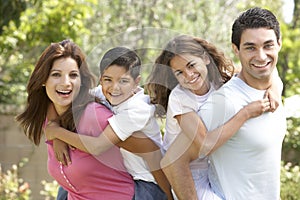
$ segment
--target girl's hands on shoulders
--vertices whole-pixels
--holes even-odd
[[[271,89],[267,89],[269,90],[266,90],[265,94],[265,98],[267,98],[269,100],[270,104],[270,110],[268,111],[273,112],[278,108],[278,107],[281,100],[281,96],[277,93],[272,91],[274,90]]]
[[[266,112],[271,110],[271,104],[268,98],[265,98],[261,100],[254,101],[250,103],[243,108],[243,110],[245,110],[248,119],[256,117]]]

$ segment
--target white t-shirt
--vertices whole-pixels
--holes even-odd
[[[118,105],[111,108],[114,114],[111,118],[108,119],[110,125],[119,138],[123,141],[132,135],[133,132],[137,131],[141,131],[161,148],[162,146],[162,137],[159,126],[154,116],[155,109],[154,105],[150,104],[150,100],[149,96],[144,94],[144,90],[139,87],[139,91],[130,98]],[[156,182],[147,165],[145,161],[140,157],[122,148],[120,148],[123,158],[125,166],[128,172],[132,175],[134,180],[143,180],[157,183]],[[98,85],[96,94],[102,93],[101,86]],[[99,88],[101,91],[100,93]]]
[[[267,112],[255,118],[252,118],[245,122],[236,134],[209,156],[211,163],[209,173],[210,181],[214,190],[224,194],[225,199],[232,200],[238,200],[247,198],[249,200],[271,200],[280,199],[280,171],[281,151],[283,139],[286,132],[286,126],[285,113],[281,104],[274,113]],[[252,102],[263,98],[265,91],[254,89],[237,77],[233,77],[232,79],[218,90],[212,93],[200,110],[199,113],[209,131],[214,129],[222,125],[238,112],[241,108]]]
[[[197,95],[193,93],[189,90],[182,87],[178,84],[172,91],[169,97],[167,113],[166,120],[166,131],[164,137],[163,144],[163,148],[166,152],[176,138],[182,131],[177,120],[174,116],[180,115],[191,112],[198,112],[203,104],[207,99],[211,92],[215,90],[212,85],[208,93],[202,96]],[[203,157],[192,161],[190,164],[190,167],[198,197],[200,199],[219,200],[220,198],[213,192],[209,183],[208,176],[208,157]]]

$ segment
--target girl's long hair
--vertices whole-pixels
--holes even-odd
[[[170,62],[176,55],[181,55],[188,54],[199,57],[203,59],[208,56],[210,60],[210,64],[207,65],[208,75],[209,81],[213,84],[216,89],[229,80],[232,76],[234,72],[234,66],[231,60],[226,58],[223,52],[220,51],[212,44],[203,39],[186,35],[181,35],[174,38],[168,42],[166,46],[161,53],[157,58],[150,74],[148,78],[147,83],[145,87],[151,99],[151,103],[156,104],[158,109],[157,114],[161,117],[165,115],[167,109],[169,96],[174,87],[178,84],[178,82],[171,69]]]

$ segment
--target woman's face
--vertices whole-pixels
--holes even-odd
[[[183,54],[185,55],[177,55],[173,58],[171,59],[170,64],[173,72],[180,85],[198,95],[203,95],[207,93],[209,89],[208,72],[206,65],[210,64],[209,58],[205,59],[192,55],[188,54]]]
[[[80,90],[81,80],[79,69],[77,64],[75,60],[70,57],[65,58],[61,58],[54,61],[53,65],[47,80],[45,84],[47,94],[50,100],[52,101],[57,112],[60,115],[66,111],[69,107],[78,94]]]

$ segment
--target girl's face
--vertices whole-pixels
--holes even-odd
[[[79,69],[77,64],[75,60],[70,57],[66,58],[61,58],[54,61],[53,65],[47,80],[45,84],[46,92],[50,100],[52,101],[57,112],[60,115],[66,111],[69,107],[78,94],[80,90],[81,80]]]
[[[139,76],[135,81],[134,79],[130,74],[124,67],[116,65],[112,65],[107,68],[104,71],[101,77],[100,82],[102,86],[102,91],[107,100],[114,106],[118,105],[123,102],[125,101],[133,95],[138,85],[139,81]]]
[[[209,58],[205,59],[192,55],[188,54],[183,54],[185,55],[177,55],[173,58],[171,59],[170,64],[173,72],[180,85],[198,95],[203,95],[207,93],[209,89],[209,83],[207,75],[208,75],[208,71],[206,65],[210,64]]]

